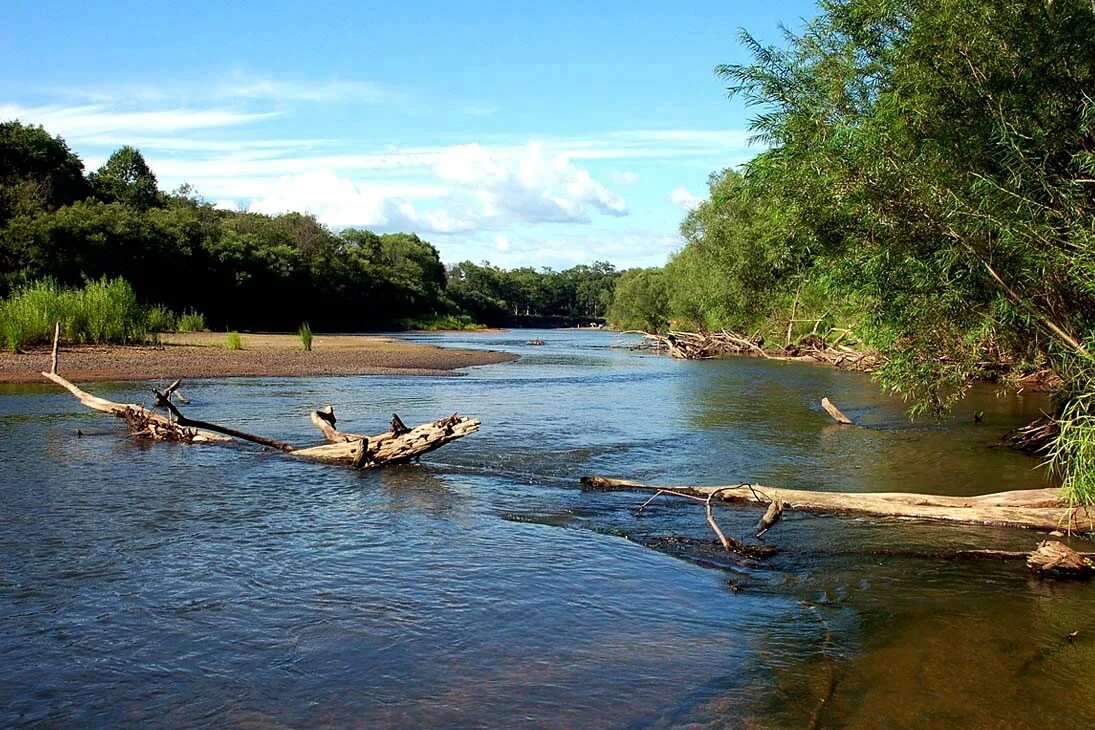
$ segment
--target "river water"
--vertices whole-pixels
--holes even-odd
[[[760,483],[799,488],[968,494],[1045,485],[1036,461],[994,446],[1004,430],[1031,420],[1046,403],[1038,394],[1003,397],[979,388],[946,423],[908,422],[901,403],[881,395],[867,378],[807,364],[744,359],[690,363],[613,347],[620,338],[598,331],[512,331],[503,333],[414,335],[416,341],[517,351],[521,361],[472,369],[461,377],[244,378],[186,383],[189,414],[305,444],[316,439],[306,413],[331,402],[347,430],[379,432],[393,410],[410,424],[458,412],[482,418],[482,431],[428,455],[422,464],[358,473],[246,448],[133,443],[116,424],[49,386],[0,387],[0,726],[97,727],[577,727],[1087,727],[1095,723],[1095,588],[1031,579],[1017,563],[949,562],[893,553],[968,547],[1030,549],[1035,533],[789,514],[764,539],[781,551],[765,563],[741,563],[714,549],[700,506],[663,500],[635,516],[646,495],[581,492],[577,477],[591,473],[678,484]],[[718,517],[728,535],[749,536],[758,516],[756,509],[725,508]],[[149,401],[147,383],[117,383],[91,388],[114,400]],[[816,403],[825,394],[866,428],[836,428]]]

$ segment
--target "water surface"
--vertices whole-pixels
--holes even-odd
[[[966,494],[1045,485],[1036,461],[995,446],[1003,431],[1034,418],[1046,402],[1035,394],[1003,398],[981,388],[946,423],[908,422],[901,403],[882,396],[867,378],[807,364],[744,359],[687,363],[615,348],[610,332],[515,331],[503,333],[415,335],[416,340],[518,351],[521,362],[470,369],[464,377],[245,378],[187,383],[188,414],[305,444],[316,439],[306,413],[331,402],[347,430],[380,431],[393,410],[410,424],[458,412],[482,418],[482,431],[431,454],[421,464],[359,473],[245,448],[134,444],[115,423],[48,385],[0,388],[0,627],[0,725],[224,727],[404,726],[679,727],[1031,727],[1095,723],[1092,588],[1033,580],[1016,564],[947,562],[864,552],[980,547],[1030,549],[1038,537],[1022,531],[789,515],[766,538],[782,551],[766,564],[740,563],[704,544],[665,542],[665,535],[711,540],[701,509],[667,501],[634,515],[646,495],[583,493],[576,478],[593,473],[680,484],[752,481],[795,488]],[[757,518],[756,510],[728,508],[719,517],[727,533],[747,537]],[[115,400],[150,401],[148,383],[118,383],[92,388]],[[838,428],[817,405],[824,394],[866,428]],[[523,344],[540,335],[543,348]]]

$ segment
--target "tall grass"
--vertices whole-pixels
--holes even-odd
[[[307,322],[303,322],[298,329],[298,335],[301,341],[303,350],[310,352],[312,348],[312,344],[313,334],[310,326]]]
[[[226,347],[230,350],[242,350],[242,342],[241,337],[238,331],[227,332],[226,339]]]
[[[81,289],[63,288],[50,278],[22,287],[0,303],[0,338],[7,349],[16,352],[28,346],[47,343],[52,340],[54,323],[60,322],[63,341],[84,344],[121,344],[154,340],[158,332],[174,330],[179,322],[171,311],[160,305],[145,307],[140,304],[131,285],[121,278],[109,279],[89,282]],[[185,318],[199,319],[204,329],[204,318],[191,311]]]
[[[194,310],[188,310],[178,317],[177,324],[177,331],[185,333],[188,332],[201,332],[207,329],[204,315]]]

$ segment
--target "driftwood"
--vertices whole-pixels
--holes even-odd
[[[775,553],[776,549],[746,544],[726,536],[714,517],[713,501],[767,503],[767,509],[757,526],[757,538],[761,537],[783,514],[784,500],[796,495],[816,495],[822,498],[808,503],[792,500],[787,509],[818,513],[842,513],[1052,529],[1060,525],[1045,522],[1055,512],[1061,513],[1061,520],[1072,517],[1059,502],[1053,490],[1024,490],[965,498],[953,498],[930,495],[887,493],[862,494],[805,492],[744,484],[715,487],[667,487],[592,476],[581,479],[584,487],[597,490],[623,490],[654,491],[654,495],[638,508],[639,514],[659,495],[666,494],[705,503],[706,519],[724,550],[748,556],[767,556]],[[938,552],[895,550],[866,550],[865,554],[921,557],[948,560],[1024,560],[1032,573],[1051,577],[1084,578],[1095,576],[1095,553],[1078,553],[1059,541],[1043,541],[1031,552],[973,549]],[[924,509],[923,513],[911,514],[907,508],[918,506]],[[876,505],[880,502],[893,502],[894,506],[888,510]],[[867,499],[851,504],[842,502],[853,497]],[[663,538],[671,542],[682,542],[684,538]],[[1029,510],[1025,521],[1020,517]],[[998,509],[1005,514],[991,514]]]
[[[650,349],[667,352],[670,356],[681,359],[711,359],[730,354],[755,356],[776,360],[801,360],[823,362],[839,368],[871,373],[878,365],[881,359],[876,355],[861,352],[837,343],[848,331],[832,329],[823,336],[814,331],[794,343],[789,342],[782,347],[766,348],[763,338],[725,331],[711,332],[700,332],[670,331],[664,334],[636,331],[632,333],[643,335],[642,344],[632,345],[630,349]],[[838,334],[831,344],[825,338],[834,333]]]
[[[57,374],[42,372],[43,376],[69,391],[86,407],[124,419],[133,436],[153,440],[181,441],[188,443],[227,443],[238,439],[252,442],[282,451],[294,457],[365,468],[387,464],[404,463],[478,430],[480,420],[455,415],[396,434],[390,431],[370,437],[342,433],[334,428],[333,410],[327,408],[331,421],[324,420],[320,410],[312,413],[312,419],[330,443],[307,447],[299,447],[280,441],[204,421],[187,418],[172,404],[164,393],[157,393],[158,404],[166,407],[171,415],[165,416],[139,405],[118,403],[89,394]]]
[[[823,397],[821,401],[822,408],[838,423],[844,425],[854,425],[854,422],[838,409],[827,397]]]
[[[714,492],[718,493],[716,499],[726,502],[748,502],[766,505],[778,497],[783,501],[786,510],[820,514],[856,514],[876,517],[1028,528],[1047,531],[1071,529],[1080,530],[1091,527],[1089,518],[1085,516],[1081,522],[1080,508],[1070,506],[1060,500],[1058,490],[1051,488],[1014,491],[967,497],[957,497],[908,493],[861,493],[806,491],[745,484],[734,486],[660,486],[598,476],[586,476],[581,481],[586,488],[601,490],[659,491],[704,500]]]
[[[311,419],[329,443],[308,447],[297,447],[285,442],[209,422],[188,418],[171,402],[172,396],[186,403],[178,391],[181,381],[177,380],[162,391],[152,389],[156,399],[156,406],[168,410],[168,417],[136,404],[117,403],[88,393],[58,374],[59,324],[55,329],[50,372],[41,372],[42,376],[66,389],[88,408],[124,419],[131,435],[141,439],[195,443],[224,443],[239,439],[279,450],[291,456],[331,463],[347,464],[359,469],[387,464],[404,463],[478,430],[481,421],[456,415],[412,428],[407,428],[397,414],[392,413],[391,430],[371,437],[339,432],[335,427],[336,421],[332,407],[312,412]]]

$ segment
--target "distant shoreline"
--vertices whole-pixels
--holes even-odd
[[[228,350],[225,333],[163,334],[161,345],[89,345],[61,346],[58,370],[72,382],[272,376],[300,377],[390,374],[413,375],[455,375],[458,368],[515,361],[519,356],[497,351],[457,349],[404,341],[392,337],[373,335],[314,335],[311,352],[302,351],[298,336],[290,334],[241,334],[243,350]],[[44,382],[39,372],[49,369],[50,347],[39,347],[23,353],[0,352],[0,383],[29,383]]]

